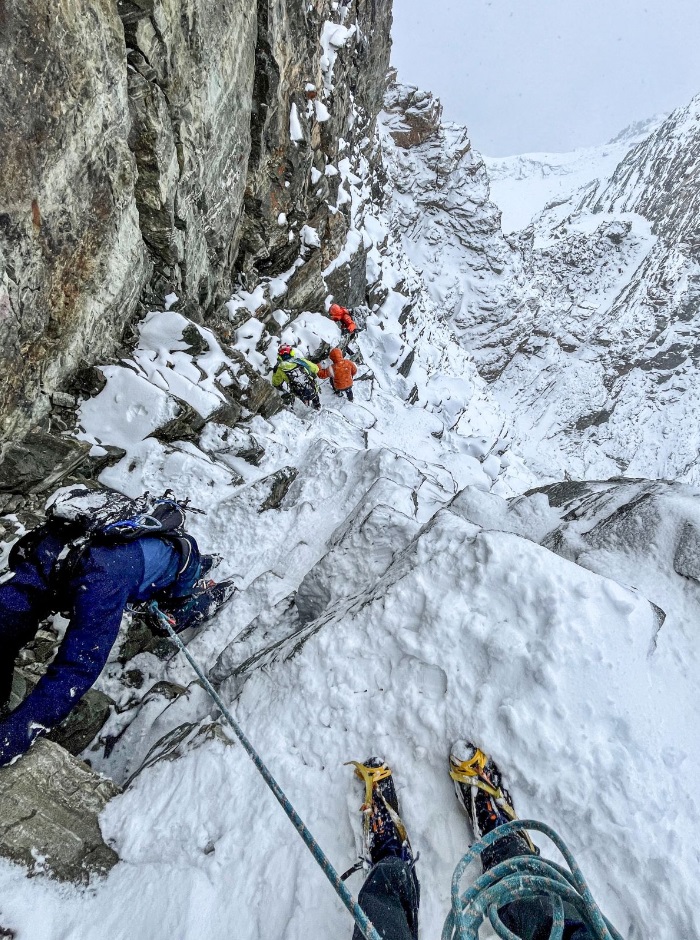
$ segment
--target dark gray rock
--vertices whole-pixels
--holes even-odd
[[[86,460],[80,467],[80,476],[84,478],[95,480],[99,477],[103,470],[116,464],[126,455],[126,451],[122,448],[111,445],[101,445],[104,454],[94,456],[90,454]]]
[[[408,377],[415,359],[415,349],[411,348],[398,369],[398,373],[404,377]]]
[[[700,529],[693,524],[687,523],[682,528],[680,540],[674,557],[673,566],[675,571],[680,575],[700,581]]]
[[[325,277],[326,283],[335,300],[348,307],[354,307],[365,303],[367,287],[367,274],[366,267],[368,250],[361,244],[359,248],[352,256],[348,262],[335,268],[331,274]]]
[[[176,441],[183,441],[196,442],[205,424],[205,420],[186,402],[180,401],[180,412],[172,419],[154,431],[150,436],[163,443],[172,443]]]
[[[2,449],[2,459],[0,463],[0,491],[19,493],[35,492],[40,493],[47,492],[58,485],[60,481],[86,461],[91,446],[69,437],[61,437],[40,431],[32,431],[23,441],[5,444]]]
[[[93,397],[100,393],[106,385],[107,381],[101,369],[95,366],[89,365],[83,365],[76,369],[69,378],[66,384],[66,389],[75,394],[86,398]]]
[[[90,689],[81,699],[68,717],[55,729],[47,736],[50,740],[60,745],[73,755],[77,756],[85,749],[98,734],[107,720],[114,703],[112,699],[104,693],[95,689]]]
[[[238,386],[229,386],[225,391],[227,397],[232,398],[235,394],[235,400],[252,414],[259,414],[265,418],[269,418],[281,410],[280,396],[268,381],[260,376],[250,365],[241,353],[237,350],[225,347],[225,352],[240,368]],[[245,376],[244,382],[240,383],[240,376]],[[216,420],[213,415],[212,420]]]
[[[260,463],[265,453],[265,449],[253,435],[240,428],[233,428],[220,431],[213,443],[209,442],[208,450],[217,454],[224,453],[246,461],[256,466]]]
[[[118,862],[118,855],[104,843],[97,818],[107,802],[120,791],[113,782],[99,776],[57,744],[44,739],[38,739],[26,754],[13,764],[0,768],[0,855],[25,867],[32,873],[44,872],[62,881],[86,882],[91,876],[104,874]]]
[[[137,655],[144,652],[151,653],[161,659],[167,659],[176,648],[173,642],[156,631],[145,616],[133,616],[127,627],[126,633],[119,648],[118,661],[123,664],[128,662]]]
[[[75,0],[54,6],[49,16],[43,0],[7,0],[2,5],[0,36],[0,119],[4,154],[0,166],[0,415],[3,438],[23,432],[49,407],[49,396],[79,363],[107,355],[134,308],[149,271],[134,198],[135,164],[127,142],[129,120],[126,88],[125,43],[116,3]]]
[[[281,505],[291,486],[298,474],[298,470],[293,467],[284,467],[260,481],[256,484],[256,488],[262,491],[267,491],[268,494],[259,508],[259,512],[263,512],[271,509],[278,509]]]
[[[207,424],[220,424],[233,428],[237,427],[242,417],[243,409],[241,405],[233,401],[218,409],[210,415],[207,420]]]

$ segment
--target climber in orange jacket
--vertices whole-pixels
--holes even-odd
[[[357,325],[352,318],[349,310],[335,303],[330,306],[329,315],[331,319],[337,322],[342,332],[349,334],[351,337],[357,330]]]
[[[317,376],[322,379],[330,378],[333,390],[338,395],[345,394],[349,401],[353,401],[353,377],[357,371],[355,363],[343,357],[341,350],[334,347],[330,352],[331,364],[327,369],[320,367]]]

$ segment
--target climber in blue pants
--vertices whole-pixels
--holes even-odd
[[[401,817],[391,769],[380,758],[369,758],[365,764],[354,762],[357,774],[365,783],[365,800],[363,806],[364,852],[372,866],[359,895],[359,904],[383,940],[417,940],[420,893],[412,849]],[[515,818],[512,799],[502,783],[501,774],[495,762],[471,743],[460,741],[451,747],[450,770],[458,800],[469,816],[476,840]],[[524,898],[506,905],[499,910],[500,919],[520,940],[548,940],[552,926],[551,905],[547,899]],[[504,836],[482,852],[482,866],[487,871],[509,858],[539,853],[524,830]],[[564,903],[564,940],[592,940],[591,935],[572,907]],[[364,940],[361,931],[356,927],[352,940]]]
[[[156,598],[178,631],[200,624],[230,598],[235,590],[231,581],[217,584],[204,578],[213,559],[201,556],[194,538],[184,535],[176,539],[149,536],[122,543],[89,545],[68,573],[66,582],[57,587],[53,574],[68,541],[50,526],[21,558],[0,586],[0,704],[7,713],[15,660],[22,647],[33,639],[42,620],[58,610],[67,613],[69,625],[52,663],[28,697],[14,710],[0,719],[0,766],[28,750],[36,736],[58,725],[96,681],[118,636],[125,607]]]

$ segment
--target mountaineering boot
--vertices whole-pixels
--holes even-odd
[[[461,740],[453,744],[449,758],[450,775],[453,780],[457,798],[469,817],[477,841],[496,828],[517,818],[511,796],[502,784],[502,775],[498,767],[492,759],[472,743]],[[505,854],[540,854],[524,831],[506,836],[484,852],[482,857],[485,868],[492,867],[488,859]]]
[[[183,598],[163,600],[159,604],[161,611],[168,619],[174,630],[179,633],[189,628],[198,626],[203,622],[210,619],[226,604],[230,601],[236,589],[232,580],[226,580],[218,583],[203,578],[196,584],[192,594]]]
[[[418,940],[418,912],[420,900],[420,888],[415,869],[415,861],[405,827],[399,815],[399,806],[391,770],[383,760],[373,757],[362,764],[356,761],[348,762],[355,766],[355,773],[365,783],[365,799],[362,807],[364,852],[362,861],[347,873],[342,879],[363,865],[371,867],[359,895],[359,904],[384,940]],[[364,940],[357,925],[353,934],[353,940]]]
[[[348,762],[355,766],[355,774],[365,782],[365,800],[361,808],[363,815],[363,836],[365,857],[375,866],[380,860],[390,857],[395,857],[407,862],[413,863],[413,855],[404,824],[400,817],[398,800],[395,789],[391,770],[382,759],[370,756],[364,764],[354,761]]]

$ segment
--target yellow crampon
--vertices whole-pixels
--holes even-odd
[[[365,782],[365,800],[360,809],[365,815],[365,825],[368,825],[369,816],[372,804],[372,795],[375,785],[380,781],[386,779],[392,775],[391,770],[385,762],[378,767],[369,766],[353,760],[345,762],[345,766],[355,766],[355,775]],[[402,841],[408,841],[407,831],[399,815],[384,797],[383,793],[379,789],[378,793]]]
[[[356,776],[364,781],[365,785],[365,801],[362,810],[371,805],[373,788],[376,783],[391,776],[392,772],[390,768],[384,763],[378,767],[373,767],[365,765],[357,761],[352,760],[344,763],[347,766],[354,765]]]
[[[454,781],[474,786],[485,792],[497,801],[498,806],[510,820],[516,820],[517,816],[500,788],[495,788],[485,781],[481,776],[489,759],[487,754],[475,747],[475,754],[470,758],[457,764],[450,761],[450,776]],[[526,830],[521,830],[521,835],[525,837],[532,851],[537,851]]]

